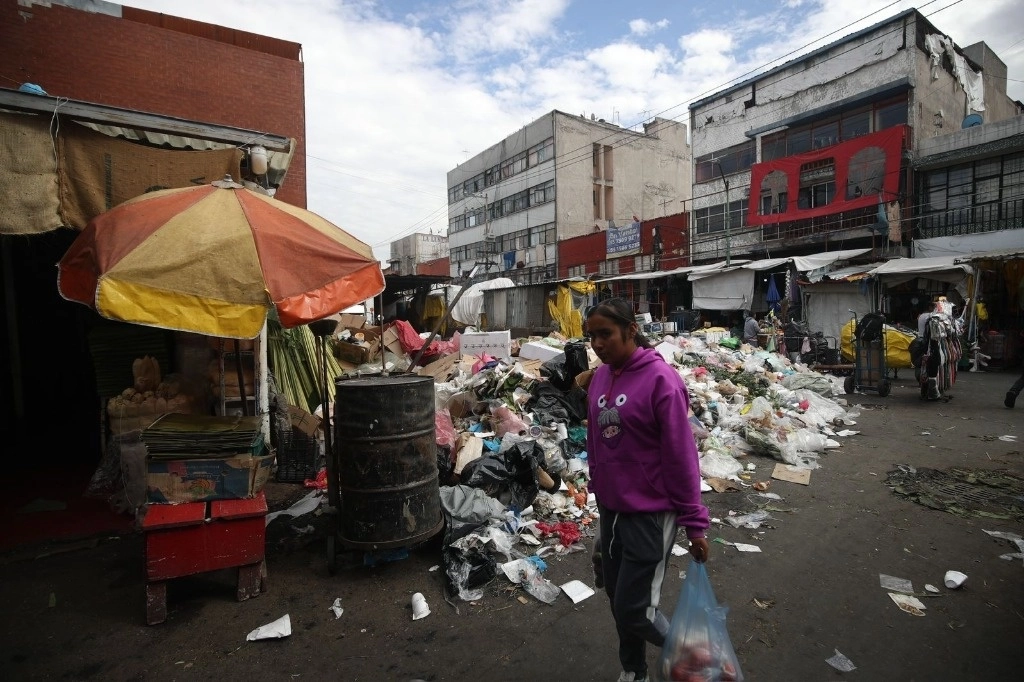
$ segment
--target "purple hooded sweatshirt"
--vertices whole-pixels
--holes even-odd
[[[638,348],[619,371],[606,364],[597,369],[588,388],[588,421],[587,434],[590,488],[602,506],[616,512],[655,512],[674,511],[677,515],[677,525],[686,527],[688,538],[702,538],[709,525],[708,509],[701,503],[698,452],[688,419],[689,402],[687,389],[678,373],[653,349]]]

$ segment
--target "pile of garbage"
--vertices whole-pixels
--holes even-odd
[[[589,492],[586,444],[586,392],[578,379],[600,364],[587,342],[565,339],[555,334],[543,339],[520,340],[518,346],[538,342],[561,351],[546,361],[464,355],[457,350],[418,370],[435,377],[436,431],[443,507],[447,518],[444,559],[449,591],[468,601],[482,598],[482,587],[501,572],[538,599],[550,603],[560,592],[543,578],[544,559],[586,549],[581,541],[594,536],[598,511]],[[842,380],[816,372],[779,354],[696,335],[652,338],[657,351],[676,368],[688,387],[691,405],[690,424],[699,447],[701,476],[713,481],[731,481],[734,487],[754,487],[745,481],[743,456],[763,456],[800,469],[815,469],[826,450],[842,447],[839,439],[857,433],[846,429],[858,415],[833,398],[843,393]]]

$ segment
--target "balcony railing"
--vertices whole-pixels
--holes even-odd
[[[982,205],[923,215],[917,221],[914,237],[923,238],[957,236],[1024,228],[1024,198],[1001,203]]]

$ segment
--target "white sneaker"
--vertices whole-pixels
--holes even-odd
[[[637,676],[637,673],[631,671],[628,672],[622,671],[618,679],[618,682],[647,682],[647,678],[646,675],[642,676]]]

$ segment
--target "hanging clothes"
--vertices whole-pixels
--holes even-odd
[[[902,239],[901,216],[901,209],[899,201],[891,201],[886,206],[886,214],[889,225],[889,230],[888,237],[891,242],[897,243],[901,243]]]
[[[933,400],[941,398],[944,391],[952,387],[956,380],[957,366],[962,355],[960,340],[951,318],[945,314],[933,314],[927,319],[924,338],[927,350],[922,362],[921,382],[924,386],[924,397]]]

